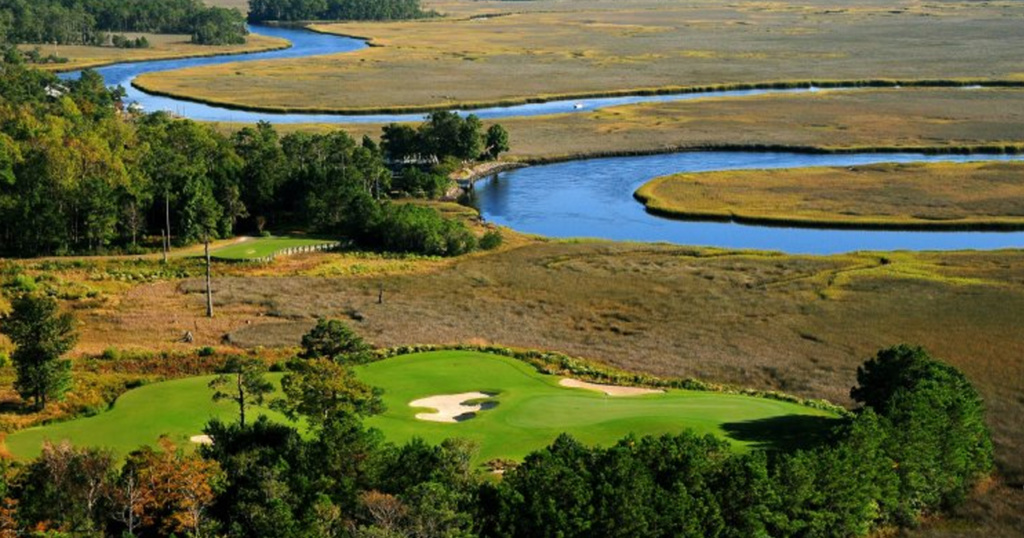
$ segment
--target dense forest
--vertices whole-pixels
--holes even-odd
[[[80,80],[65,82],[21,64],[18,55],[9,50],[0,73],[0,207],[0,253],[15,256],[137,251],[168,228],[177,245],[198,241],[208,232],[214,237],[228,237],[239,231],[260,232],[266,227],[295,226],[348,239],[365,248],[453,256],[476,248],[476,239],[462,222],[444,219],[434,209],[387,202],[393,196],[439,197],[453,186],[447,176],[465,160],[494,156],[497,148],[507,148],[507,135],[499,126],[485,132],[476,117],[461,118],[453,113],[434,113],[417,129],[406,127],[415,140],[435,140],[429,147],[419,146],[420,161],[396,163],[385,158],[385,149],[395,145],[385,140],[384,149],[371,139],[356,141],[343,132],[320,135],[296,133],[281,137],[267,122],[224,136],[207,125],[173,118],[164,113],[136,116],[119,111],[121,93],[105,87],[99,74],[86,70]],[[449,132],[458,131],[462,136],[449,139]]]
[[[244,43],[247,32],[243,15],[236,10],[204,6],[200,0],[0,0],[0,43],[20,43],[90,45],[110,45],[112,33],[139,32],[190,35],[195,44],[216,45]]]
[[[285,2],[278,0],[249,0],[249,21],[256,23],[266,21],[352,20],[395,20],[421,18],[436,15],[422,9],[419,0],[293,0]]]
[[[213,535],[235,537],[593,537],[813,537],[864,536],[878,529],[915,526],[923,517],[957,506],[992,468],[991,447],[978,394],[960,372],[929,357],[922,349],[900,346],[884,350],[859,369],[852,395],[863,406],[844,419],[827,419],[802,430],[801,448],[768,442],[762,449],[739,453],[719,438],[688,433],[626,438],[609,447],[587,446],[565,434],[519,463],[502,461],[504,475],[498,480],[473,466],[474,443],[453,438],[435,446],[418,439],[400,445],[387,442],[379,431],[362,426],[362,418],[384,411],[379,391],[358,381],[350,368],[371,358],[365,343],[338,321],[321,321],[303,341],[304,350],[285,367],[282,397],[270,403],[297,424],[274,423],[263,417],[246,417],[246,410],[274,390],[264,377],[267,367],[258,357],[225,360],[222,375],[211,383],[212,397],[229,399],[238,409],[238,421],[211,421],[204,430],[213,443],[192,451],[170,445],[140,448],[122,461],[107,450],[47,444],[38,459],[20,464],[4,460],[0,481],[0,531],[18,535],[29,529],[52,531],[47,536],[120,536]],[[761,432],[794,426],[766,423]],[[6,331],[18,326],[11,316],[2,321]],[[298,420],[309,427],[300,435]]]

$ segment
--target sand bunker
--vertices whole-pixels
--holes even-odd
[[[416,400],[409,403],[410,407],[436,409],[434,413],[419,413],[415,415],[417,419],[436,422],[454,423],[473,418],[477,412],[493,407],[495,402],[484,402],[466,405],[464,403],[470,401],[491,398],[490,394],[479,392],[469,392],[458,394],[433,396]]]
[[[209,436],[204,434],[205,435],[197,435],[190,437],[190,441],[193,443],[207,445],[213,445],[213,440]]]
[[[570,378],[563,378],[559,383],[562,387],[577,388],[598,391],[610,396],[630,396],[663,393],[663,390],[637,387],[618,386],[592,383]]]

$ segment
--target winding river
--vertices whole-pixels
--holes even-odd
[[[778,152],[692,152],[662,155],[590,159],[520,169],[477,183],[477,202],[484,219],[526,232],[555,237],[586,237],[638,241],[661,241],[692,245],[777,250],[794,253],[823,254],[864,250],[943,250],[1017,248],[1024,246],[1024,232],[951,232],[836,230],[753,226],[730,223],[669,220],[651,215],[631,197],[635,189],[653,177],[680,172],[816,166],[843,166],[881,162],[933,161],[1018,160],[1023,156],[929,156],[914,154],[813,155]],[[234,110],[177,99],[150,95],[131,86],[131,81],[140,74],[235,62],[293,58],[356,51],[366,47],[365,41],[292,28],[252,27],[254,33],[287,39],[293,47],[263,53],[118,64],[97,69],[109,85],[121,85],[128,91],[128,100],[138,102],[148,111],[166,110],[195,120],[252,123],[265,120],[274,123],[371,123],[420,120],[423,114],[379,115],[288,114]],[[625,104],[817,91],[813,89],[757,90],[573,100],[476,110],[472,113],[486,119],[582,112]],[[76,77],[77,73],[65,73],[62,77]]]

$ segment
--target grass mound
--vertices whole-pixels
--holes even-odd
[[[433,444],[454,436],[479,442],[478,463],[498,458],[519,458],[552,442],[561,432],[569,432],[586,443],[610,444],[629,434],[665,434],[690,429],[702,434],[709,433],[731,440],[738,449],[754,446],[794,446],[803,441],[786,437],[798,422],[810,441],[832,415],[787,402],[737,395],[676,390],[643,396],[611,397],[596,391],[558,386],[560,378],[541,374],[528,364],[514,359],[470,351],[440,351],[395,357],[356,368],[358,376],[368,383],[382,387],[388,412],[368,419],[367,425],[381,429],[389,440],[401,443],[418,436]],[[95,416],[16,432],[7,438],[7,449],[19,459],[37,455],[42,440],[69,440],[76,445],[108,446],[123,454],[143,444],[155,442],[163,433],[184,445],[211,418],[233,419],[236,410],[229,404],[210,401],[209,376],[152,384],[125,394],[110,411]],[[425,397],[473,392],[494,395],[472,417],[456,422],[431,422],[415,418],[426,409],[410,407],[409,403]],[[279,414],[269,413],[276,420],[285,420]],[[779,428],[768,427],[778,422]]]

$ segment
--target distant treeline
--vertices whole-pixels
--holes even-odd
[[[388,202],[392,196],[439,197],[453,186],[448,176],[464,161],[495,153],[495,144],[487,142],[479,120],[436,112],[414,133],[435,141],[426,149],[419,145],[420,161],[395,164],[385,158],[385,149],[369,138],[357,141],[340,131],[322,135],[299,133],[280,136],[271,124],[262,123],[226,137],[209,126],[159,113],[137,116],[117,112],[122,93],[105,87],[101,76],[87,69],[78,81],[62,82],[54,76],[25,66],[15,49],[9,49],[0,66],[0,226],[0,255],[25,256],[141,251],[149,238],[158,237],[168,228],[174,244],[189,244],[209,235],[227,238],[239,229],[257,232],[268,226],[295,226],[347,239],[364,248],[438,255],[457,255],[477,248],[477,239],[461,221],[446,219],[430,208]]]
[[[207,7],[199,0],[0,0],[0,41],[8,43],[32,43],[84,45],[105,45],[109,41],[108,33],[140,32],[191,35],[194,43],[212,45],[244,43],[247,32],[243,15],[235,9]]]
[[[424,11],[421,7],[419,0],[292,0],[287,2],[279,0],[249,0],[249,21],[256,23],[266,21],[347,20],[397,20],[421,18],[436,15],[436,13]]]

